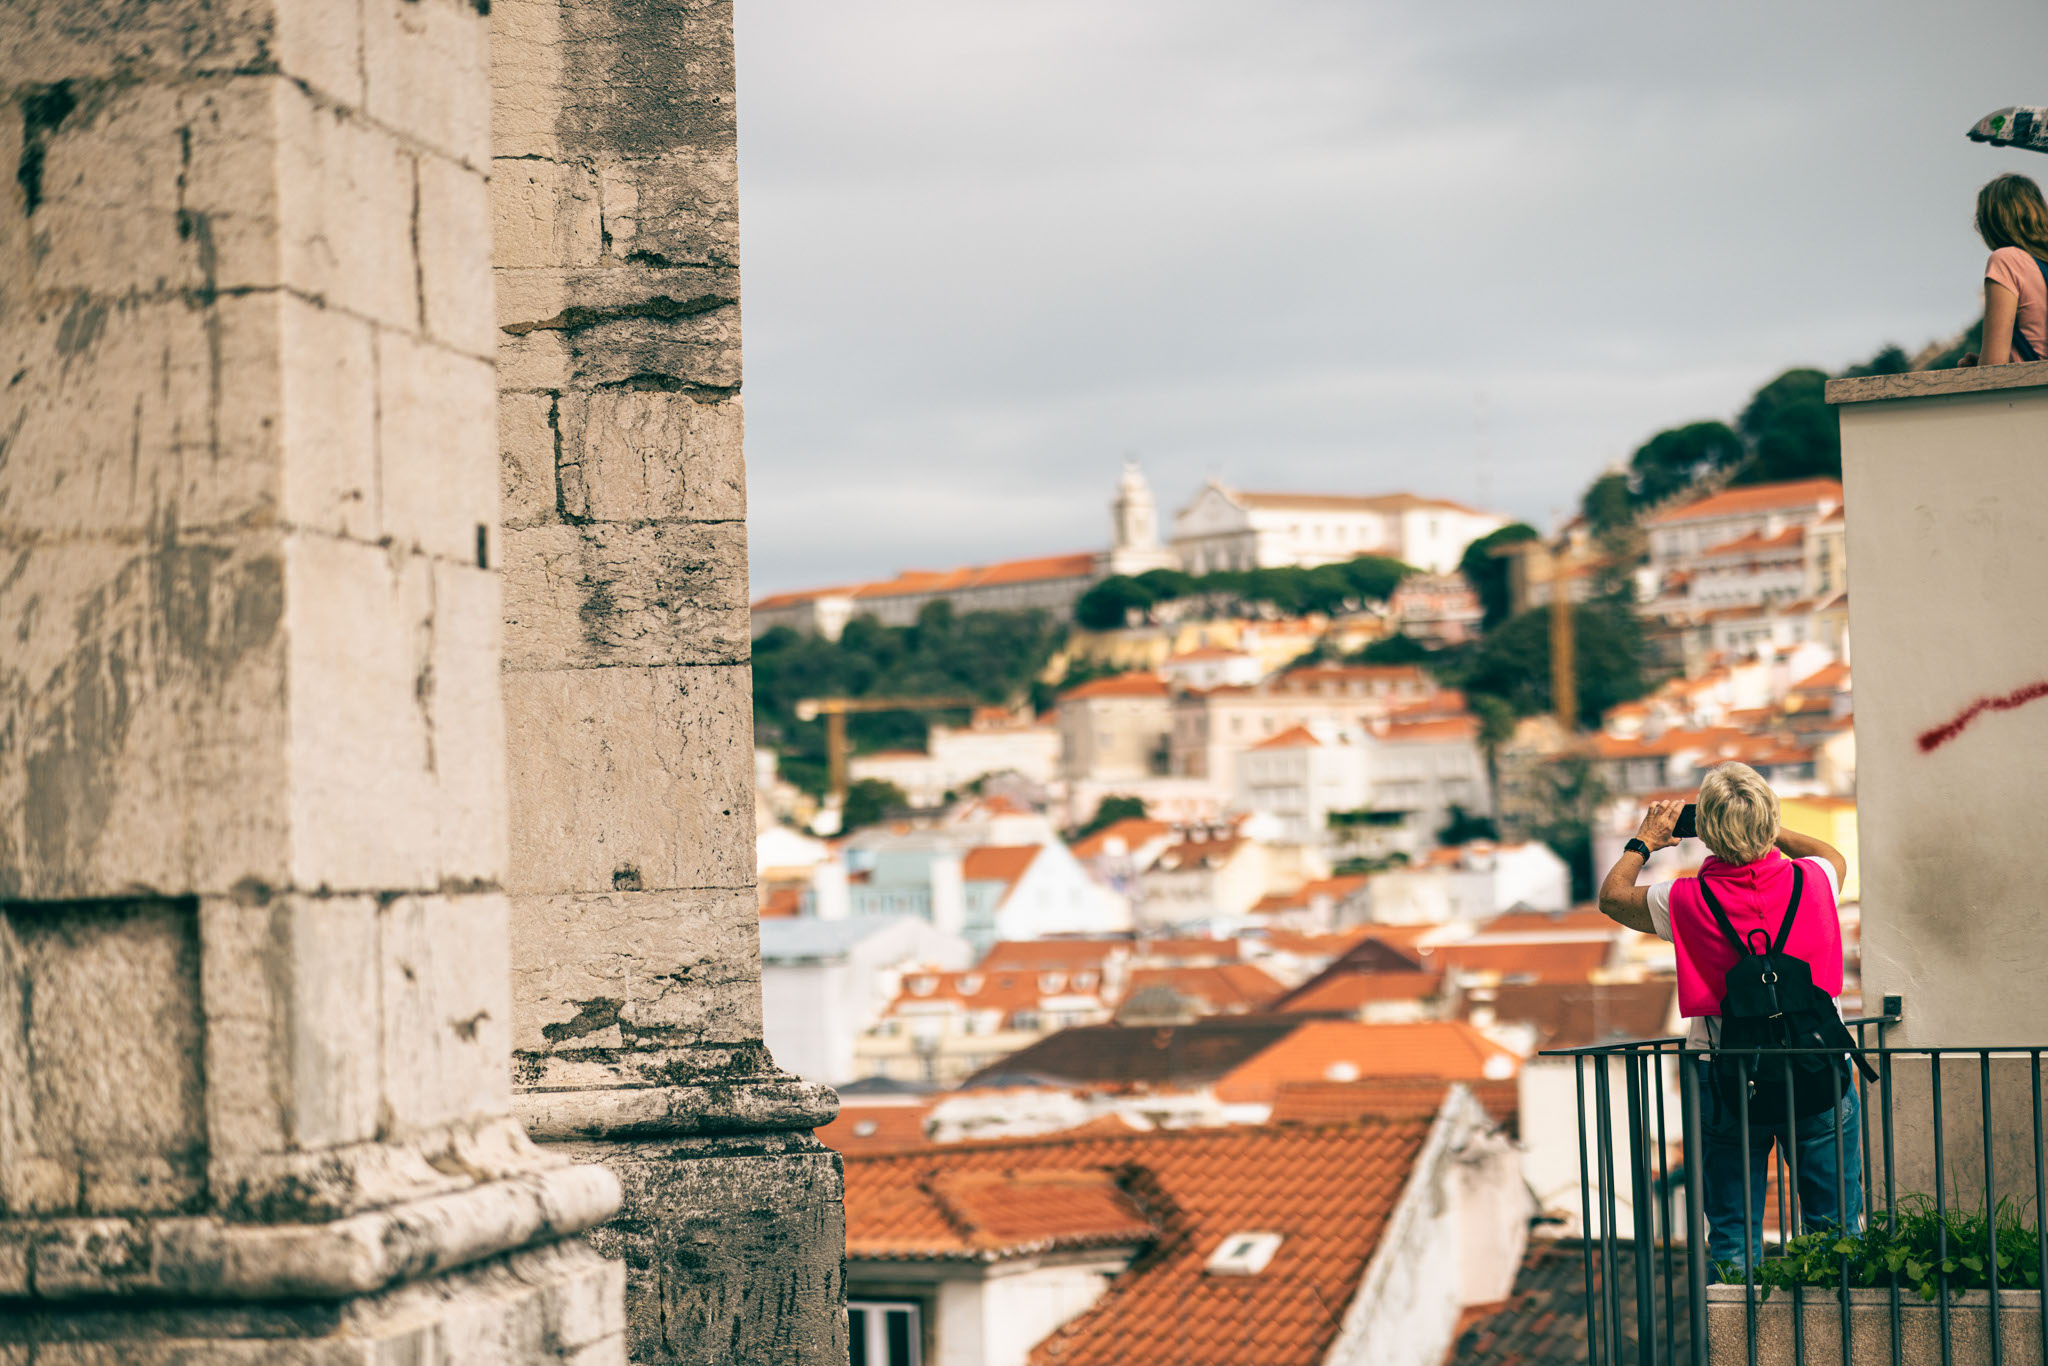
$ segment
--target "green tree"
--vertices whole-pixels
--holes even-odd
[[[1438,831],[1438,843],[1446,847],[1461,845],[1474,840],[1499,840],[1498,827],[1492,818],[1468,813],[1463,806],[1455,803],[1449,806],[1447,823]]]
[[[1620,472],[1610,472],[1597,479],[1589,486],[1582,499],[1581,513],[1596,536],[1607,537],[1625,530],[1633,524],[1634,509],[1631,503],[1628,476]]]
[[[1156,595],[1138,580],[1127,576],[1110,576],[1093,585],[1077,600],[1074,611],[1075,621],[1084,628],[1093,631],[1116,630],[1128,626],[1131,613],[1147,611],[1156,601]]]
[[[1818,370],[1800,367],[1780,374],[1757,392],[1737,423],[1753,454],[1733,482],[1747,484],[1816,477],[1841,477],[1839,429],[1835,411],[1825,402],[1824,391],[1829,376]]]
[[[1748,453],[1742,438],[1721,421],[1702,421],[1657,433],[1633,454],[1630,463],[1630,492],[1637,508],[1657,503],[1685,489],[1705,475],[1738,464]]]
[[[1639,618],[1624,602],[1595,602],[1574,609],[1574,665],[1579,723],[1592,728],[1608,708],[1643,695],[1649,686],[1643,672],[1644,643]],[[1520,717],[1551,710],[1550,608],[1545,607],[1518,614],[1485,637],[1463,681],[1467,693],[1497,698]]]
[[[1467,546],[1461,557],[1459,568],[1479,599],[1484,611],[1483,628],[1489,630],[1509,616],[1512,609],[1509,560],[1496,552],[1518,543],[1539,539],[1539,533],[1526,523],[1511,523],[1475,540]]]
[[[1192,575],[1178,569],[1160,568],[1147,571],[1135,577],[1136,582],[1148,592],[1152,594],[1155,601],[1166,601],[1189,596],[1198,590],[1198,580]]]
[[[1847,368],[1843,373],[1843,377],[1861,377],[1907,373],[1911,368],[1911,360],[1898,345],[1888,344],[1870,360]]]
[[[868,778],[853,781],[849,785],[842,814],[842,832],[848,832],[879,823],[894,813],[906,809],[909,804],[907,796],[901,788],[887,780]]]
[[[1394,593],[1402,579],[1419,571],[1415,567],[1390,557],[1374,556],[1360,556],[1352,559],[1339,567],[1349,582],[1354,596],[1367,601],[1384,601]]]
[[[1432,650],[1412,637],[1397,632],[1369,643],[1350,657],[1354,662],[1370,665],[1401,665],[1425,663],[1432,658]]]
[[[1083,839],[1121,820],[1146,818],[1148,811],[1146,803],[1140,797],[1111,794],[1099,800],[1094,816],[1073,834],[1075,840]]]
[[[1599,810],[1611,796],[1596,764],[1585,754],[1567,754],[1544,763],[1535,778],[1536,797],[1535,808],[1543,814],[1530,824],[1530,833],[1557,853],[1570,867],[1574,901],[1590,900],[1596,890],[1591,845],[1592,832]]]

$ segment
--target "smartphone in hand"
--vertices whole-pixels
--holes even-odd
[[[1683,808],[1676,821],[1673,832],[1676,837],[1682,839],[1697,838],[1696,824],[1697,804],[1688,802]]]

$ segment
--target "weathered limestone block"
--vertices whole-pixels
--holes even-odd
[[[627,1336],[635,1362],[687,1361],[705,1366],[837,1366],[847,1359],[843,1302],[843,1178],[840,1158],[803,1135],[770,1136],[736,1149],[717,1139],[689,1139],[590,1146],[566,1143],[563,1150],[583,1160],[602,1158],[621,1178],[627,1193],[621,1219],[589,1235],[593,1246],[624,1261],[628,1271]]]
[[[509,530],[505,540],[506,668],[515,670],[569,666],[736,664],[748,659],[750,632],[744,589],[745,540],[743,523],[705,523],[559,525]]]
[[[361,0],[365,93],[363,113],[478,171],[489,166],[490,110],[470,96],[489,77],[488,26],[476,21],[488,6],[469,0]]]
[[[380,463],[379,531],[402,547],[477,566],[480,530],[486,535],[496,522],[497,451],[493,424],[496,396],[491,363],[397,334],[385,333],[378,342],[379,399],[377,408]]]
[[[740,398],[709,401],[656,389],[612,388],[587,395],[563,394],[554,420],[561,437],[558,476],[562,514],[567,520],[630,521],[671,518],[694,522],[741,521],[746,513],[742,407]],[[742,562],[732,585],[744,600],[746,573]]]
[[[497,340],[490,316],[474,307],[475,300],[490,297],[493,286],[490,261],[476,250],[476,243],[489,240],[492,229],[491,194],[481,169],[489,162],[464,165],[425,155],[416,161],[417,188],[416,245],[419,260],[421,322],[426,335],[466,354],[490,361]],[[433,8],[416,0],[396,0],[400,7],[411,12]]]
[[[509,672],[504,677],[515,842],[505,886],[515,894],[633,887],[646,890],[751,887],[754,878],[750,679],[743,665],[682,668],[612,668]]]
[[[632,263],[658,267],[691,265],[738,267],[739,241],[736,166],[729,154],[718,151],[702,153],[684,147],[656,159],[606,163],[602,173],[602,227],[609,253]]]
[[[286,752],[284,556],[276,539],[186,538],[166,526],[141,544],[79,540],[8,549],[0,567],[0,733],[13,736],[8,761],[0,765],[0,898],[67,898],[120,895],[140,888],[225,890],[246,877],[282,885],[290,859]]]
[[[602,259],[605,231],[600,205],[597,174],[588,167],[530,157],[501,157],[493,165],[490,189],[494,230],[494,261],[500,270],[594,266]]]
[[[515,941],[550,945],[546,960],[522,962],[515,976],[513,1047],[522,1054],[700,1046],[705,1043],[757,1043],[762,1034],[756,899],[748,889],[671,892],[622,891],[514,899],[512,924]]]

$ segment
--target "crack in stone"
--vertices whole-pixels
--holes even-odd
[[[737,300],[729,295],[706,293],[679,300],[661,294],[633,304],[604,307],[571,306],[550,318],[537,321],[506,324],[501,329],[506,335],[519,336],[542,330],[575,332],[613,322],[642,318],[663,321],[678,321],[698,317],[736,304]]]

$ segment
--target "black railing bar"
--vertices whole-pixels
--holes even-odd
[[[1859,1125],[1861,1193],[1862,1210],[1867,1222],[1870,1211],[1875,1207],[1873,1169],[1869,1117],[1870,1085],[1860,1068],[1855,1070],[1851,1080],[1859,1099]],[[1866,1045],[1865,1027],[1858,1025],[1857,1032],[1859,1050]]]
[[[1755,1274],[1755,1264],[1760,1248],[1762,1229],[1754,1226],[1753,1165],[1749,1160],[1747,1144],[1751,1132],[1748,1099],[1750,1074],[1745,1060],[1737,1057],[1742,1084],[1738,1089],[1738,1132],[1744,1136],[1745,1146],[1741,1170],[1743,1175],[1743,1202],[1741,1217],[1743,1231],[1745,1306],[1747,1345],[1747,1366],[1757,1366]]]
[[[1688,1304],[1692,1366],[1708,1366],[1706,1306],[1707,1263],[1707,1233],[1704,1212],[1702,1162],[1690,1152],[1684,1166],[1686,1197],[1687,1256],[1689,1277]],[[1690,1136],[1702,1134],[1698,1067],[1681,1052],[1678,1059],[1683,1131]],[[2044,1295],[2044,1305],[2048,1305],[2048,1295]]]
[[[1827,1046],[1731,1048],[1719,1047],[1685,1049],[1688,1054],[1703,1058],[1717,1056],[1781,1056],[1820,1055],[1877,1057],[1888,1056],[1933,1056],[1956,1057],[1987,1053],[1997,1057],[2020,1057],[2048,1051],[2048,1044],[1962,1045],[1905,1047],[1888,1045],[1864,1047]],[[1623,1057],[1639,1050],[1634,1047],[1616,1047],[1538,1052],[1538,1057]]]
[[[1997,1257],[1998,1210],[1997,1206],[1990,1071],[1992,1055],[1987,1051],[1980,1053],[1980,1125],[1983,1137],[1988,1248],[1986,1272],[1988,1280],[1991,1339],[1991,1366],[2003,1366],[2002,1334]]]
[[[1634,1240],[1634,1268],[1637,1300],[1636,1355],[1641,1366],[1652,1366],[1656,1353],[1656,1315],[1654,1291],[1654,1233],[1651,1226],[1652,1206],[1645,1149],[1647,1138],[1644,1122],[1644,1086],[1638,1058],[1631,1058],[1625,1066],[1625,1098],[1629,1107],[1630,1183]]]
[[[1837,1242],[1851,1232],[1846,1203],[1847,1184],[1843,1174],[1844,1149],[1841,1116],[1844,1099],[1841,1068],[1832,1069],[1835,1116],[1833,1131],[1835,1165]],[[1850,1347],[1850,1327],[1849,1260],[1847,1253],[1841,1253],[1839,1264],[1839,1296],[1840,1318],[1839,1330],[1840,1366],[1851,1366]]]
[[[1654,1065],[1654,1094],[1658,1153],[1658,1211],[1662,1224],[1662,1257],[1665,1285],[1665,1313],[1667,1326],[1665,1345],[1667,1366],[1676,1366],[1676,1306],[1672,1246],[1674,1237],[1668,1164],[1669,1144],[1665,1113],[1665,1054],[1660,1046],[1653,1051]]]
[[[1881,1110],[1883,1139],[1884,1179],[1888,1227],[1895,1235],[1897,1215],[1895,1180],[1894,1119],[1892,1080],[1892,1058],[1888,1053],[1880,1055],[1879,1069],[1884,1100]],[[1889,1275],[1889,1308],[1892,1366],[1902,1366],[1902,1330],[1899,1275],[1896,1271]]]
[[[1595,1310],[1593,1265],[1591,1247],[1592,1232],[1591,1187],[1588,1170],[1585,1080],[1584,1059],[1577,1059],[1574,1064],[1577,1095],[1577,1115],[1580,1122],[1579,1166],[1581,1179],[1582,1219],[1581,1241],[1588,1328],[1589,1366],[1600,1366],[1600,1317]]]
[[[2038,1051],[2031,1060],[2033,1143],[2034,1150],[2037,1239],[2037,1254],[2041,1271],[2039,1282],[2040,1344],[2044,1366],[2048,1366],[2048,1187],[2048,1179],[2043,1172],[2041,1058]]]
[[[1800,1200],[1797,1145],[1798,1121],[1793,1080],[1788,1062],[1781,1065],[1784,1093],[1785,1115],[1782,1138],[1774,1142],[1780,1156],[1780,1187],[1781,1247],[1788,1247],[1791,1239],[1803,1232],[1803,1220]],[[1796,1279],[1791,1288],[1794,1361],[1802,1366],[1805,1362],[1803,1284]]]
[[[1617,1279],[1617,1236],[1615,1230],[1615,1204],[1612,1141],[1613,1124],[1610,1069],[1604,1063],[1594,1071],[1595,1106],[1600,1138],[1597,1173],[1600,1182],[1602,1207],[1601,1234],[1602,1295],[1608,1321],[1609,1360],[1621,1366],[1623,1338],[1620,1319],[1621,1292]]]
[[[1689,1035],[1677,1035],[1630,1040],[1621,1040],[1600,1044],[1561,1049],[1538,1050],[1537,1056],[1566,1056],[1585,1055],[1661,1045],[1686,1044]],[[1885,1025],[1898,1023],[1904,1017],[1897,1015],[1880,1015],[1848,1018],[1843,1020],[1844,1026]],[[1721,1051],[1715,1048],[1703,1049],[1692,1048],[1685,1051],[1708,1052]],[[2014,1046],[2017,1051],[2048,1045]],[[1993,1051],[2016,1051],[1995,1046]]]
[[[1943,1067],[1938,1062],[1930,1068],[1933,1121],[1933,1153],[1937,1222],[1937,1257],[1935,1269],[1939,1283],[1938,1309],[1940,1354],[1942,1366],[1951,1366],[1950,1325],[1948,1275],[1942,1264],[1947,1260],[1947,1234],[1945,1185],[1944,1122],[1942,1092]]]

